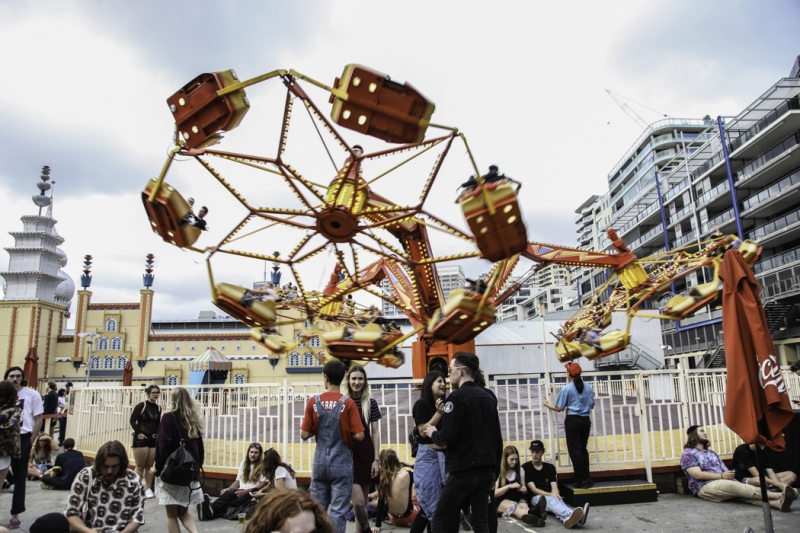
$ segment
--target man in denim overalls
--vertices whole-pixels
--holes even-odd
[[[364,438],[364,427],[354,402],[351,398],[344,397],[339,391],[341,382],[346,372],[345,366],[340,361],[329,361],[323,368],[323,373],[326,392],[309,400],[301,428],[301,439],[306,440],[313,436],[317,439],[310,491],[312,497],[326,510],[330,505],[329,513],[337,533],[344,533],[346,526],[346,514],[349,508],[353,483],[353,465],[350,445],[353,438],[360,441]]]

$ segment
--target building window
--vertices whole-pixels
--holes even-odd
[[[118,369],[124,369],[127,364],[128,360],[126,356],[122,355],[117,358],[116,367]]]
[[[169,386],[177,386],[178,384],[178,376],[175,374],[170,374],[167,378],[167,383],[165,383]]]
[[[163,351],[161,352],[165,351],[165,347],[163,346],[161,346],[160,349],[160,351]]]
[[[90,369],[99,369],[100,367],[100,360],[99,356],[95,355],[93,355],[90,359],[90,366],[89,364]]]
[[[222,351],[226,350],[226,346],[224,345],[222,345],[221,348]]]
[[[303,324],[303,328],[307,328],[306,329],[311,327],[311,322],[309,321],[305,321]]]
[[[246,380],[244,374],[240,373],[236,373],[234,377],[234,381],[233,379],[234,384],[245,384]]]
[[[235,349],[237,350],[241,350],[241,345],[236,345]]]
[[[256,346],[254,343],[251,347],[252,350],[256,350]]]
[[[114,357],[110,355],[108,355],[104,357],[103,362],[103,369],[113,369],[114,367]]]
[[[116,332],[117,330],[117,320],[114,318],[108,318],[105,323],[105,331],[112,332]]]
[[[99,351],[103,351],[108,349],[108,338],[103,336],[102,336],[97,339],[96,349]]]
[[[296,367],[300,366],[300,358],[299,353],[295,352],[291,352],[289,356],[288,361],[288,366],[292,367]]]
[[[177,345],[175,349],[176,351],[180,351],[180,345]]]
[[[195,346],[190,346],[190,351],[194,351],[195,350]]]
[[[121,350],[123,349],[123,345],[121,337],[117,336],[115,336],[111,341],[111,350]]]
[[[313,354],[310,352],[306,352],[303,357],[303,366],[314,366],[314,359],[315,361]]]
[[[316,347],[316,348],[321,347],[321,340],[316,336],[315,336],[310,339],[309,346],[313,348]]]

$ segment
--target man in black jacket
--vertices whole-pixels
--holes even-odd
[[[432,533],[446,533],[452,523],[457,522],[462,504],[465,499],[469,499],[472,511],[472,527],[476,533],[488,533],[487,507],[490,492],[494,486],[502,456],[503,445],[496,399],[490,392],[475,383],[476,379],[483,379],[477,355],[462,351],[455,354],[449,366],[450,381],[453,391],[445,405],[441,432],[433,426],[426,426],[425,433],[437,445],[447,447],[446,458],[446,470],[449,475],[432,521]]]

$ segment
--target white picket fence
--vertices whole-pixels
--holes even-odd
[[[583,379],[593,387],[596,402],[592,417],[592,434],[589,444],[592,470],[645,469],[648,479],[652,480],[652,467],[678,464],[686,437],[685,429],[694,423],[706,426],[714,450],[721,455],[731,454],[741,440],[724,425],[726,370],[679,370],[585,373]],[[235,472],[245,456],[249,442],[259,442],[267,448],[274,447],[302,476],[310,473],[315,447],[313,439],[304,443],[298,436],[307,400],[322,391],[322,383],[289,383],[284,380],[279,383],[196,386],[187,387],[201,406],[205,419],[205,469],[209,472]],[[524,460],[530,440],[542,439],[547,447],[546,456],[561,469],[569,470],[570,464],[564,439],[563,416],[543,408],[542,401],[548,397],[552,403],[565,381],[563,375],[526,374],[509,376],[494,376],[487,385],[498,397],[500,419],[506,444],[516,446]],[[129,420],[134,406],[145,399],[141,388],[103,387],[75,391],[67,433],[76,440],[78,449],[90,454],[106,441],[114,439],[130,444],[133,435]],[[371,396],[377,400],[381,410],[380,436],[382,447],[394,448],[402,458],[411,461],[407,437],[413,427],[412,408],[419,396],[419,380],[384,380],[371,383]],[[785,369],[783,374],[791,398],[800,398],[800,378]],[[160,401],[165,411],[172,388],[164,386]]]

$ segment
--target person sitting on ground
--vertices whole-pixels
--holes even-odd
[[[323,508],[306,491],[294,489],[279,489],[270,492],[255,509],[244,533],[260,533],[264,532],[281,533],[334,533],[335,529],[330,519]]]
[[[295,472],[290,465],[282,461],[280,455],[274,448],[271,448],[264,452],[263,462],[264,466],[264,473],[267,483],[263,488],[253,494],[253,498],[257,500],[262,498],[270,491],[277,489],[297,489],[297,483],[295,477]]]
[[[212,503],[208,494],[203,494],[203,501],[198,508],[199,520],[210,520],[226,516],[229,509],[236,509],[248,505],[252,500],[255,493],[267,486],[267,480],[264,474],[263,452],[262,447],[258,442],[250,443],[247,454],[241,464],[236,479],[229,487],[222,490],[219,497]]]
[[[75,441],[71,438],[66,438],[63,444],[65,451],[57,455],[55,461],[55,465],[41,476],[41,489],[70,490],[73,481],[78,472],[84,468],[85,464],[85,460],[82,453],[74,449],[75,445]]]
[[[380,452],[380,475],[378,489],[377,514],[373,533],[377,533],[388,514],[391,525],[404,527],[412,525],[420,511],[420,506],[417,500],[414,488],[413,473],[404,469],[395,451],[391,449],[385,449]]]
[[[93,466],[84,468],[77,474],[72,484],[65,512],[72,531],[76,533],[86,533],[114,531],[132,533],[145,523],[144,514],[144,486],[138,475],[128,468],[129,463],[124,444],[118,441],[108,441],[98,449]]]
[[[525,480],[531,496],[531,507],[535,509],[545,503],[545,510],[555,515],[563,524],[568,530],[576,525],[585,525],[589,510],[589,502],[581,508],[572,508],[564,503],[558,488],[557,471],[553,464],[543,462],[545,447],[541,440],[533,440],[530,445],[531,460],[521,465]]]
[[[716,453],[709,449],[710,443],[704,428],[698,425],[689,426],[687,431],[688,439],[685,444],[680,464],[688,480],[689,488],[693,494],[703,499],[714,502],[720,502],[728,500],[735,500],[760,506],[762,502],[760,489],[750,484],[746,484],[735,480],[735,471],[729,471]],[[787,485],[781,493],[767,492],[770,506],[784,512],[789,512],[791,505],[795,498],[795,491]]]
[[[503,456],[499,476],[496,481],[493,495],[497,503],[497,511],[503,514],[506,518],[512,515],[527,524],[537,527],[544,527],[546,513],[544,504],[530,509],[527,500],[529,496],[525,481],[525,474],[520,469],[518,450],[513,446],[506,446],[503,451]]]
[[[755,444],[741,444],[734,450],[733,459],[733,466],[735,470],[735,479],[740,482],[760,487],[760,479],[757,467]],[[763,454],[765,462],[765,479],[769,487],[775,487],[779,491],[783,491],[787,485],[792,486],[797,479],[797,475],[790,471],[776,473],[771,466],[768,454]],[[793,488],[795,499],[798,499],[798,491]]]
[[[53,467],[52,453],[54,450],[55,441],[46,433],[40,433],[33,444],[31,451],[28,468],[28,477],[40,480],[43,473]]]

